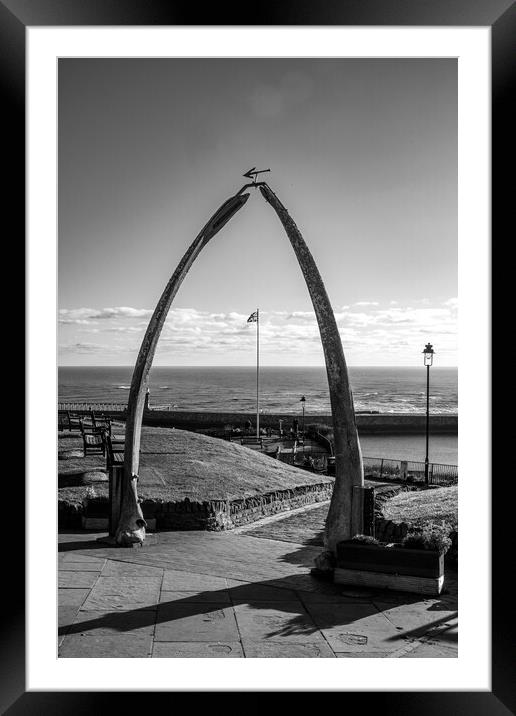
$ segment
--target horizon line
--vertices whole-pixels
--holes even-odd
[[[251,368],[255,369],[257,365],[249,364],[243,365],[195,364],[183,364],[179,365],[155,365],[151,368],[183,368]],[[80,364],[67,365],[57,364],[58,368],[72,367],[83,368],[134,368],[134,364],[128,364],[94,365]],[[420,365],[386,365],[354,364],[348,364],[348,368],[413,368],[426,367],[422,364]],[[260,368],[326,368],[325,364],[319,365],[260,365]],[[432,365],[432,368],[458,368],[458,365]]]

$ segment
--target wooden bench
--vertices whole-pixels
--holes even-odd
[[[91,410],[91,416],[93,427],[97,429],[103,429],[107,435],[111,435],[112,426],[111,425],[111,419],[103,414],[99,415],[95,414],[95,412]]]
[[[115,437],[105,433],[106,455],[106,465],[109,475],[109,501],[110,505],[109,522],[109,533],[111,537],[115,536],[120,514],[122,495],[123,473],[125,454],[125,441],[122,439],[115,439]]]
[[[76,414],[69,411],[58,411],[58,422],[59,430],[67,430],[71,432],[74,430],[80,430],[80,416]]]
[[[241,438],[241,444],[244,445],[252,445],[256,446],[263,447],[263,440],[262,438],[252,437],[247,437],[245,436]]]
[[[83,447],[84,457],[88,454],[102,454],[104,457],[106,453],[105,440],[105,434],[103,429],[90,428],[84,424],[83,418],[80,418],[80,428],[83,440]]]
[[[125,441],[121,440],[115,440],[111,435],[105,434],[106,458],[106,466],[108,470],[114,466],[123,466],[124,461]]]

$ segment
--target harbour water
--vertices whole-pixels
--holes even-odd
[[[361,448],[364,456],[414,461],[420,462],[424,461],[425,451],[425,435],[363,435],[360,439]],[[429,462],[458,465],[458,435],[430,435],[429,444]]]

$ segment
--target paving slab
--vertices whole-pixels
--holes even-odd
[[[230,533],[174,532],[160,533],[137,549],[123,549],[96,542],[97,534],[66,534],[59,554],[60,584],[67,585],[59,589],[60,657],[99,657],[214,658],[453,658],[457,657],[457,576],[447,573],[446,590],[438,598],[377,590],[345,590],[339,585],[314,579],[308,571],[320,549],[294,543]]]
[[[161,604],[168,603],[187,602],[198,603],[213,603],[214,597],[216,597],[216,603],[230,605],[231,603],[229,592],[221,590],[218,590],[216,593],[212,592],[203,592],[173,591],[162,591],[159,600]]]
[[[324,593],[326,587],[331,585],[323,585],[319,582],[307,571],[303,574],[291,574],[281,579],[277,579],[267,580],[269,586],[272,586],[284,589],[291,589],[297,592],[311,592]]]
[[[335,652],[335,657],[338,658],[392,658],[392,652],[384,651],[386,652],[376,651],[367,652],[351,651],[346,652]]]
[[[458,658],[458,643],[448,643],[441,641],[428,640],[424,640],[423,644],[424,643],[431,647],[438,653],[440,657],[449,658]]]
[[[228,578],[250,582],[292,579],[299,576],[303,588],[310,589],[314,588],[308,572],[321,549],[306,546],[227,533],[201,532],[166,532],[158,534],[155,544],[131,550],[99,546],[93,550],[95,556],[156,566],[169,570]]]
[[[424,636],[429,632],[437,634],[448,631],[451,636],[453,632],[448,625],[453,624],[457,614],[456,610],[443,609],[439,607],[439,603],[432,600],[421,601],[407,604],[392,606],[387,603],[375,600],[374,604],[396,628],[398,632],[397,638],[416,638]]]
[[[355,588],[343,588],[343,585],[339,585],[335,584],[336,591],[335,593],[341,597],[345,598],[344,601],[350,600],[359,601],[372,601],[374,595],[374,591],[369,590],[362,588],[357,587]]]
[[[257,524],[251,524],[241,528],[247,535],[265,539],[273,539],[301,544],[318,545],[320,549],[323,544],[325,522],[329,505],[329,500],[315,505],[308,505],[303,509],[292,514],[283,515],[278,519],[263,521]]]
[[[159,604],[155,632],[155,641],[198,642],[216,642],[231,643],[238,642],[240,638],[234,613],[232,608],[223,603],[177,603]]]
[[[216,592],[221,591],[225,593],[227,589],[227,582],[225,577],[220,577],[194,573],[190,572],[174,570],[165,570],[163,578],[162,590],[167,591],[210,592]],[[218,601],[214,597],[211,601]]]
[[[235,606],[235,614],[242,638],[254,642],[266,640],[314,642],[322,641],[322,636],[311,618],[299,600],[286,602],[270,602],[256,601],[249,603],[240,603]]]
[[[405,653],[400,654],[400,658],[457,658],[457,653],[451,650],[442,650],[426,642],[415,642],[412,649],[408,649]]]
[[[161,578],[163,574],[163,570],[161,568],[137,563],[107,560],[105,565],[102,570],[102,576],[104,577],[124,575],[125,576],[135,576],[139,577],[144,576],[153,576]]]
[[[297,596],[295,590],[260,584],[254,584],[237,580],[228,579],[229,594],[233,603],[253,601],[297,601]]]
[[[458,647],[458,622],[457,618],[450,618],[444,623],[435,626],[426,632],[424,639],[426,642],[438,649],[446,651],[453,650],[457,655]]]
[[[79,605],[73,606],[59,606],[58,611],[58,627],[64,628],[72,624],[79,610]]]
[[[331,591],[327,592],[309,592],[299,590],[297,593],[302,601],[305,605],[316,604],[328,605],[330,607],[335,604],[339,605],[348,604],[371,604],[370,600],[357,597],[346,597],[341,595],[337,592],[335,593]]]
[[[59,571],[62,572],[76,571],[83,572],[95,572],[100,573],[105,563],[105,560],[79,561],[78,562],[67,560],[69,561],[62,561],[59,565]]]
[[[98,563],[102,566],[105,561],[105,557],[99,557],[94,550],[84,549],[88,545],[90,541],[85,539],[81,544],[84,544],[84,548],[81,551],[77,550],[63,551],[58,552],[58,558],[60,562],[91,562]],[[67,542],[62,542],[61,547],[66,546]],[[89,535],[82,533],[85,538]],[[75,535],[76,541],[78,536]]]
[[[60,606],[58,609],[58,646],[61,645],[67,632],[69,627],[74,620],[79,608],[78,606]]]
[[[156,610],[145,610],[136,611],[92,611],[81,610],[76,613],[68,629],[68,633],[97,636],[112,634],[122,634],[129,633],[137,635],[153,635],[156,617]]]
[[[59,658],[114,658],[141,658],[150,657],[152,646],[152,635],[116,634],[88,635],[72,634],[66,635],[58,652]]]
[[[83,609],[97,611],[143,609],[154,609],[159,599],[161,584],[161,577],[149,576],[143,576],[135,577],[127,575],[120,575],[111,577],[100,576],[97,582],[82,607]]]
[[[356,603],[341,605],[330,605],[312,604],[306,606],[309,612],[334,652],[383,652],[394,651],[399,644],[396,640],[398,632],[391,622],[372,605]]]
[[[101,572],[97,570],[93,571],[64,571],[60,570],[58,576],[58,584],[60,588],[90,588],[94,586]]]
[[[228,643],[218,642],[154,642],[152,658],[242,658],[244,655],[241,644],[237,642]]]
[[[329,629],[335,627],[352,627],[358,620],[362,621],[367,618],[371,618],[378,617],[382,613],[371,603],[358,602],[330,603],[322,603],[317,601],[312,603],[306,603],[306,608],[319,628]],[[393,634],[396,633],[392,624],[382,616],[386,628]]]
[[[80,607],[89,595],[90,589],[88,588],[60,588],[58,591],[58,605],[60,610],[62,607],[75,606]]]
[[[291,641],[279,640],[271,640],[254,642],[243,639],[243,645],[246,658],[336,658],[329,645],[322,640],[314,642],[306,642],[300,643]]]

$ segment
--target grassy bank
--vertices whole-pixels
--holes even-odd
[[[138,492],[142,498],[171,501],[179,501],[187,498],[193,501],[243,499],[270,492],[292,489],[300,486],[334,482],[331,478],[306,471],[289,465],[235,443],[231,443],[202,435],[175,429],[143,427],[142,432]],[[62,434],[59,438],[59,499],[78,503],[88,496],[108,496],[107,477],[105,473],[105,460],[101,455],[82,457],[82,439],[76,434]]]
[[[405,522],[416,528],[421,528],[434,524],[445,526],[450,532],[458,530],[458,490],[457,486],[418,491],[402,492],[385,502],[383,509],[384,518],[396,522]]]

